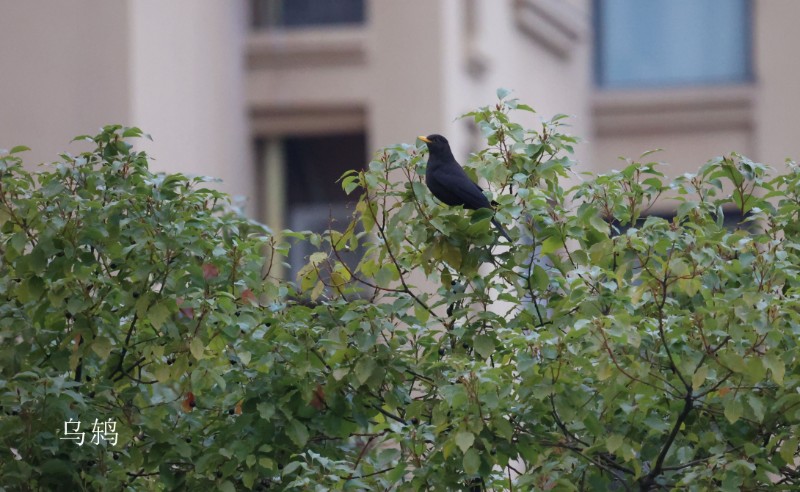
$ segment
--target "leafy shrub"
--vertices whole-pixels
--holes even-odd
[[[561,116],[532,131],[511,119],[533,111],[501,91],[499,103],[470,113],[488,142],[467,164],[468,172],[488,183],[499,205],[496,217],[518,241],[511,248],[498,243],[489,211],[467,212],[438,205],[425,187],[423,148],[404,144],[381,150],[367,168],[342,177],[344,190],[361,193],[350,226],[320,235],[284,232],[319,247],[293,283],[270,278],[270,266],[286,257],[288,246],[257,225],[229,212],[222,194],[203,188],[202,180],[148,172],[146,158],[123,140],[141,132],[112,126],[93,138],[97,148],[33,176],[23,170],[16,152],[2,157],[0,290],[2,482],[16,488],[72,487],[153,489],[420,490],[474,489],[557,490],[741,490],[797,488],[797,425],[799,414],[797,343],[799,171],[791,162],[786,173],[771,177],[767,167],[736,154],[711,160],[697,172],[666,183],[655,162],[630,160],[623,170],[587,178],[568,190],[563,184],[574,166],[568,155],[575,140],[563,133]],[[116,420],[119,443],[80,446],[60,438],[69,418],[85,422]],[[679,205],[671,220],[647,214],[656,198],[670,193]],[[363,247],[367,253],[354,269],[339,260],[343,251]],[[734,210],[742,216],[732,229],[724,220]]]
[[[91,139],[97,148],[77,156],[62,154],[62,162],[33,176],[23,169],[15,148],[0,161],[2,239],[0,273],[0,355],[3,415],[0,426],[3,441],[2,482],[26,489],[58,487],[104,489],[156,479],[169,486],[183,482],[190,467],[195,482],[215,482],[218,469],[227,474],[231,462],[218,452],[232,442],[222,437],[232,428],[228,413],[243,396],[242,386],[257,374],[240,369],[254,357],[246,345],[264,334],[267,317],[257,302],[258,295],[278,296],[281,287],[264,279],[263,249],[273,245],[265,229],[226,210],[226,196],[204,187],[206,179],[150,173],[146,154],[132,151],[125,138],[141,136],[139,129],[110,126]],[[116,422],[117,445],[90,443],[94,422]],[[85,444],[60,439],[69,420],[82,422]]]

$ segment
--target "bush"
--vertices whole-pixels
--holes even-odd
[[[285,232],[282,237],[310,241],[318,248],[293,283],[271,278],[271,265],[286,258],[289,247],[264,228],[231,213],[223,194],[203,188],[203,180],[148,172],[147,158],[123,140],[142,132],[111,126],[92,139],[97,148],[33,176],[23,170],[16,152],[2,156],[0,288],[2,483],[14,488],[178,488],[314,490],[511,490],[795,489],[800,399],[797,387],[799,170],[791,163],[787,172],[771,178],[767,167],[735,154],[711,160],[696,173],[666,184],[657,164],[645,158],[627,163],[622,171],[587,178],[569,190],[563,184],[574,163],[568,158],[574,139],[562,133],[561,115],[531,131],[513,120],[533,112],[502,91],[499,103],[470,113],[488,142],[467,164],[468,172],[487,182],[499,206],[496,217],[518,241],[511,249],[498,244],[489,211],[466,212],[437,204],[424,185],[423,148],[403,144],[380,151],[366,169],[343,176],[343,189],[360,194],[351,225],[319,235]],[[84,423],[115,421],[118,443],[84,444],[62,439],[68,419]],[[646,215],[655,199],[668,192],[680,203],[673,219]],[[340,260],[343,250],[366,252],[355,268]],[[742,215],[733,228],[724,221],[732,210]]]

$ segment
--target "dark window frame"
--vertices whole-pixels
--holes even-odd
[[[280,147],[281,160],[271,162],[284,168],[281,172],[283,181],[278,184],[284,191],[280,204],[274,204],[279,211],[282,228],[297,231],[309,230],[320,234],[329,228],[343,232],[351,220],[358,198],[358,193],[347,195],[341,187],[340,175],[349,169],[366,169],[369,161],[367,130],[343,129],[339,131],[282,133],[271,136],[256,136],[253,141],[256,156],[255,165],[259,183],[264,183],[269,163],[262,159],[268,141]],[[286,260],[288,267],[282,273],[287,280],[294,281],[298,271],[308,260],[308,256],[318,250],[309,243],[291,240],[293,245]],[[257,220],[265,222],[269,219],[264,213],[270,205],[266,189],[259,187],[255,197],[258,208]],[[353,270],[365,252],[365,246],[353,250],[343,249],[340,253],[342,260]],[[330,147],[338,142],[349,148],[348,158],[342,160],[342,152],[333,151]],[[330,160],[307,150],[315,146],[321,146],[321,153],[333,156]],[[361,223],[356,224],[356,233],[362,231]],[[319,171],[315,172],[313,166],[318,166]],[[272,228],[276,224],[267,224]]]
[[[367,22],[368,14],[368,5],[366,0],[345,0],[355,5],[348,6],[348,8],[358,4],[356,14],[358,18],[354,18],[339,20],[333,20],[329,22],[321,21],[317,19],[310,22],[302,22],[285,24],[286,20],[282,15],[274,18],[268,13],[272,9],[280,10],[281,6],[269,5],[284,2],[291,2],[294,0],[250,0],[250,17],[252,29],[259,31],[277,29],[288,30],[308,28],[327,28],[363,26]],[[336,4],[335,0],[326,0],[325,4]]]

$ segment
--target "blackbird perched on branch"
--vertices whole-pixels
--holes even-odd
[[[455,159],[446,138],[437,134],[426,136],[418,136],[420,140],[426,143],[429,150],[429,155],[426,172],[426,184],[434,196],[449,206],[456,206],[460,205],[467,209],[477,210],[483,208],[492,209],[492,205],[484,194],[482,188],[470,179]],[[512,241],[502,226],[493,218],[491,222],[507,240]]]

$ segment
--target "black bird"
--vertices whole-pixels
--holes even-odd
[[[492,209],[490,202],[483,192],[482,188],[470,179],[454,157],[446,138],[437,134],[426,136],[418,136],[420,140],[426,143],[429,150],[429,155],[426,172],[426,184],[434,196],[449,206],[462,206],[467,209],[477,210],[483,208]],[[502,226],[493,218],[491,222],[507,240],[512,241]]]

